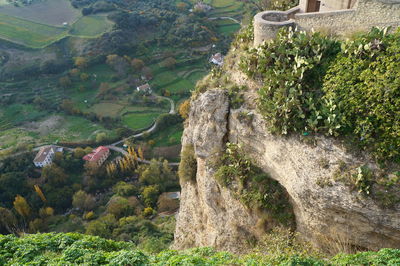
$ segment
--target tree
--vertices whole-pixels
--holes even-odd
[[[20,195],[17,195],[13,203],[14,208],[17,212],[17,213],[21,215],[22,217],[27,218],[30,216],[31,209],[27,202],[25,198]]]
[[[144,64],[143,60],[135,58],[131,61],[131,65],[134,69],[134,70],[138,71],[142,70],[143,66],[144,68]]]
[[[18,229],[17,231],[18,224],[17,220],[15,216],[10,210],[6,208],[0,207],[0,225],[2,225],[8,232],[13,233],[17,233]]]
[[[64,76],[65,77],[61,77],[59,80],[59,85],[64,88],[69,88],[67,87],[71,86],[72,83],[69,77],[68,76]]]
[[[79,147],[78,147],[74,149],[73,154],[74,158],[78,159],[82,159],[87,153],[86,152],[83,148]]]
[[[44,195],[44,194],[40,188],[39,185],[34,185],[34,189],[43,202],[46,202],[47,200],[45,196]]]
[[[117,221],[114,215],[110,214],[108,214],[98,219],[91,222],[90,222],[86,228],[86,234],[94,235],[99,236],[104,238],[108,238],[111,237],[112,230],[117,226]]]
[[[155,205],[157,201],[159,193],[160,194],[158,185],[152,185],[144,188],[142,193],[141,194],[144,202],[147,207],[150,207],[155,206]]]
[[[76,57],[75,56],[74,61],[75,66],[79,68],[79,69],[83,69],[87,67],[88,63],[86,58],[82,57]]]
[[[180,104],[179,109],[178,111],[181,116],[183,119],[187,119],[189,117],[190,105],[190,100],[185,100],[184,102]]]
[[[114,54],[107,56],[106,63],[112,67],[117,73],[121,77],[126,75],[129,65],[129,63],[127,59],[123,57]]]
[[[165,67],[171,69],[175,68],[177,62],[175,58],[171,57],[169,57],[163,61],[162,64]]]
[[[50,207],[44,207],[39,209],[39,216],[43,219],[50,217],[54,215],[54,209]]]
[[[95,198],[91,195],[86,193],[85,191],[79,190],[73,195],[72,204],[75,208],[86,211],[92,210],[95,206],[96,202]]]
[[[112,214],[116,217],[119,218],[117,217],[127,216],[133,213],[133,206],[131,206],[129,202],[126,198],[119,196],[113,196],[109,201],[107,204],[107,212]]]
[[[96,141],[97,143],[101,143],[105,141],[106,139],[107,141],[107,134],[105,132],[101,132],[97,134],[96,137]]]
[[[73,102],[70,100],[66,99],[62,101],[61,106],[60,106],[62,110],[63,110],[68,114],[75,114],[77,111],[74,106]]]
[[[119,181],[113,188],[113,192],[119,196],[129,196],[133,195],[137,193],[137,190],[135,186],[131,184],[129,184],[123,181]]]
[[[89,79],[89,75],[87,73],[83,73],[80,75],[80,79],[83,81],[87,81]]]
[[[67,183],[68,179],[68,177],[63,168],[62,168],[55,164],[51,164],[43,168],[41,176],[48,182],[48,185],[59,188]]]

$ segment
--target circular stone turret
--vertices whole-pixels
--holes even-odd
[[[292,9],[287,11],[266,11],[258,13],[254,18],[254,45],[256,46],[260,45],[264,41],[274,39],[276,35],[280,28],[285,27],[291,27],[295,28],[296,24],[295,25],[295,20],[290,18],[290,15],[296,13],[298,8],[296,10]]]

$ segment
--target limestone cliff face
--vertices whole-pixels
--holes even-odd
[[[234,110],[230,108],[226,91],[219,89],[212,89],[204,93],[191,103],[191,111],[183,136],[183,145],[193,144],[197,160],[197,171],[196,182],[182,183],[181,206],[177,221],[174,247],[178,249],[199,246],[213,246],[223,250],[239,252],[246,247],[251,239],[262,237],[263,233],[256,229],[259,218],[253,210],[247,208],[232,196],[230,191],[217,183],[214,178],[215,171],[209,162],[216,151],[223,149],[226,142],[239,143],[254,163],[285,187],[290,196],[296,219],[297,230],[306,238],[319,246],[328,241],[345,241],[352,245],[372,249],[387,247],[400,248],[400,207],[389,209],[383,209],[371,199],[351,190],[345,185],[332,179],[340,161],[345,161],[349,166],[368,162],[367,158],[357,157],[345,151],[343,147],[332,139],[320,137],[316,139],[316,145],[309,145],[295,137],[282,137],[269,134],[262,117],[254,108],[255,94],[250,91],[246,96],[246,102],[240,109]],[[242,112],[251,113],[251,119],[240,119]],[[329,181],[333,185],[321,187],[318,183],[322,180]],[[247,82],[235,74],[236,83]],[[375,166],[369,161],[370,167]]]

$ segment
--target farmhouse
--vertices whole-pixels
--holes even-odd
[[[89,154],[88,154],[83,157],[83,161],[84,160],[91,164],[95,166],[101,166],[108,157],[110,155],[110,151],[109,148],[103,146],[99,146]]]
[[[221,53],[216,53],[215,55],[211,56],[210,61],[212,63],[216,65],[221,66],[223,65],[223,57]]]
[[[301,0],[298,6],[286,11],[266,11],[258,13],[254,19],[254,44],[259,45],[264,41],[274,39],[279,29],[283,27],[290,27],[308,31],[317,30],[315,31],[323,30],[326,32],[342,35],[364,30],[368,30],[374,26],[385,27],[391,26],[396,27],[400,26],[400,0]]]
[[[204,12],[208,12],[213,9],[212,8],[211,6],[206,4],[202,2],[199,2],[195,4],[193,10],[195,10]]]
[[[137,91],[140,92],[142,92],[146,94],[151,94],[152,92],[152,90],[149,84],[147,83],[143,85],[137,87]]]
[[[62,152],[63,150],[63,148],[52,145],[50,146],[42,147],[39,151],[35,157],[33,161],[35,166],[38,167],[44,167],[51,164],[53,160],[54,156],[56,152]]]

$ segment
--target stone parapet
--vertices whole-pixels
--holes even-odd
[[[302,13],[300,7],[293,8],[287,11],[266,11],[258,13],[254,19],[254,45],[258,46],[264,41],[270,40],[274,39],[280,28],[285,27],[292,27],[307,31],[324,31],[328,33],[339,35],[351,34],[352,32],[366,31],[375,26],[382,27],[400,27],[400,0],[360,0],[355,4],[353,9],[348,9],[318,12]]]
[[[254,19],[254,43],[256,46],[261,44],[264,41],[274,39],[276,35],[280,28],[285,27],[295,27],[296,25],[295,21],[293,18],[295,13],[299,12],[301,10],[297,7],[291,9],[287,11],[267,11],[261,12],[256,15]]]

